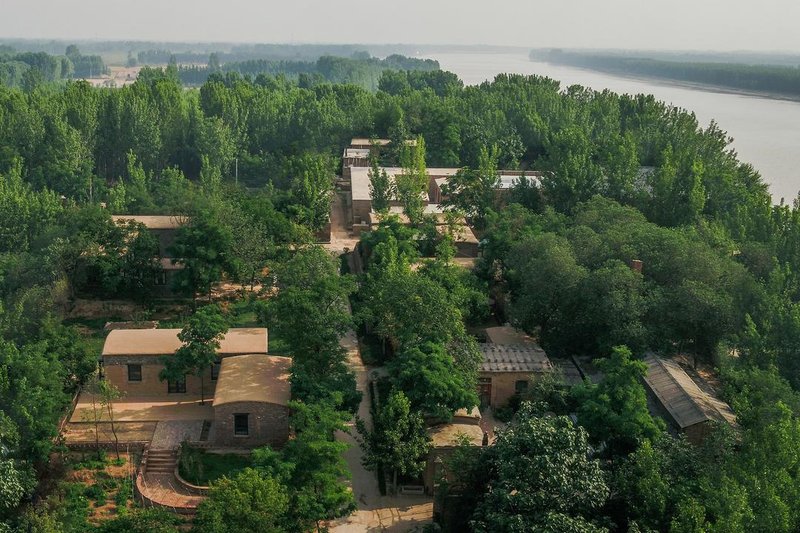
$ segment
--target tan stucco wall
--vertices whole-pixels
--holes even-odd
[[[190,375],[186,377],[186,393],[168,393],[168,382],[159,380],[159,373],[164,368],[162,364],[157,363],[158,357],[142,357],[106,356],[103,363],[105,378],[127,396],[160,396],[178,399],[184,396],[201,396],[201,377]],[[142,382],[129,382],[127,364],[130,363],[142,364]],[[209,398],[213,397],[216,381],[210,380],[210,369],[204,373],[204,397]]]
[[[492,408],[503,407],[508,403],[509,398],[515,394],[515,385],[517,380],[525,380],[529,382],[529,388],[536,376],[526,372],[511,372],[495,373],[479,372],[479,378],[491,378],[491,396],[490,405]]]
[[[252,448],[268,444],[275,448],[280,448],[287,442],[289,433],[289,409],[285,406],[261,402],[234,402],[214,407],[214,440],[216,445],[226,447],[241,447]],[[249,413],[249,435],[246,437],[234,435],[234,414]]]

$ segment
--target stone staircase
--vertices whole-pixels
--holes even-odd
[[[167,474],[173,474],[177,465],[177,455],[175,450],[168,449],[164,450],[152,450],[152,449],[147,452],[147,460],[145,473],[152,474],[160,473]]]

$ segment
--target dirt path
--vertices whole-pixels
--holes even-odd
[[[350,423],[350,433],[337,432],[336,439],[351,445],[344,455],[352,475],[351,487],[355,496],[358,507],[355,513],[331,524],[330,531],[340,533],[373,532],[385,531],[396,532],[409,531],[432,520],[433,507],[432,500],[426,497],[399,496],[395,497],[381,496],[375,474],[365,469],[361,461],[361,450],[353,435],[356,434],[355,423]],[[348,364],[356,375],[357,387],[363,394],[358,413],[370,428],[372,423],[367,385],[370,373],[376,370],[363,364],[355,332],[349,331],[341,342],[348,352]]]

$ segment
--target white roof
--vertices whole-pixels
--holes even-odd
[[[370,154],[370,149],[354,148],[346,148],[344,154],[344,158],[350,158],[367,159]]]

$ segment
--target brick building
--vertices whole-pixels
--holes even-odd
[[[644,360],[648,368],[644,381],[651,398],[655,401],[656,413],[666,420],[675,431],[685,434],[690,443],[700,444],[712,430],[715,423],[722,423],[736,426],[736,417],[728,404],[701,389],[698,385],[677,362],[650,354]]]
[[[153,281],[156,295],[164,298],[173,296],[174,278],[176,273],[185,267],[181,263],[173,263],[173,255],[170,250],[176,238],[178,229],[187,223],[189,219],[183,216],[177,215],[112,215],[112,220],[117,224],[126,224],[132,222],[141,224],[156,238],[158,245],[157,255],[161,268]]]
[[[212,397],[220,369],[220,364],[212,365],[203,376],[203,384],[198,376],[187,376],[183,382],[168,382],[159,380],[159,373],[164,368],[162,357],[175,353],[182,344],[178,337],[181,329],[121,329],[111,331],[107,337],[103,349],[101,362],[105,378],[128,396],[164,396],[175,398],[201,396],[201,384],[206,397]],[[228,356],[250,354],[268,354],[268,336],[266,328],[235,328],[229,330],[221,341],[218,355],[222,359]]]
[[[178,229],[188,222],[188,218],[180,215],[112,215],[112,220],[118,224],[124,224],[130,222],[135,222],[144,225],[151,234],[157,239],[159,247],[158,256],[164,258],[171,258],[170,249],[174,242]]]
[[[462,409],[456,412],[450,422],[435,424],[429,427],[427,433],[431,441],[431,447],[427,458],[425,471],[423,473],[424,490],[426,494],[433,494],[436,481],[443,476],[448,477],[444,465],[446,460],[463,438],[473,446],[482,446],[484,433],[480,426],[481,417],[479,409],[476,407],[471,410]]]
[[[227,357],[222,360],[213,403],[214,416],[212,441],[220,447],[243,447],[252,448],[267,444],[273,447],[282,447],[289,437],[289,410],[288,405],[291,395],[290,378],[291,358],[251,354]]]

